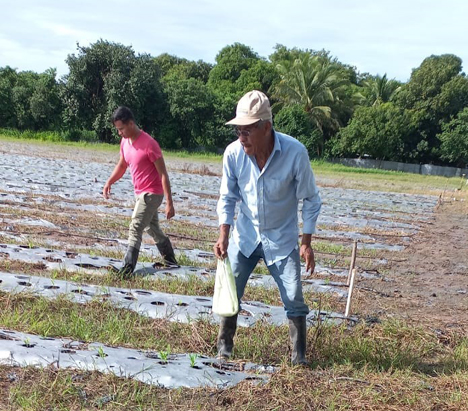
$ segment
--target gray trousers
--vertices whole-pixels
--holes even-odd
[[[129,246],[139,250],[141,245],[143,233],[146,229],[147,233],[153,238],[156,244],[162,243],[168,240],[167,236],[162,231],[159,225],[158,214],[158,208],[161,204],[164,196],[150,193],[142,193],[136,197],[136,201],[129,229],[129,236],[128,240]]]

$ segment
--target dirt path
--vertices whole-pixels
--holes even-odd
[[[375,298],[369,295],[365,297],[361,307],[366,306],[365,311],[370,314],[387,315],[406,318],[435,328],[468,327],[468,205],[464,202],[451,200],[445,201],[436,209],[434,224],[427,225],[422,232],[413,238],[410,246],[401,253],[401,260],[390,265],[388,277],[389,282],[372,283],[370,281],[366,284],[390,296],[389,297]]]

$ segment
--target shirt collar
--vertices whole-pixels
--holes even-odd
[[[278,151],[282,152],[281,151],[281,144],[278,133],[273,129],[274,139],[274,145],[273,152]]]

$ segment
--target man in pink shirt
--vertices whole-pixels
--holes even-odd
[[[111,186],[123,176],[129,166],[134,187],[136,202],[129,229],[128,248],[124,260],[123,268],[118,273],[126,279],[132,276],[137,262],[144,229],[153,237],[167,267],[177,265],[172,245],[169,239],[160,228],[158,218],[158,209],[165,195],[166,201],[165,215],[168,220],[175,215],[169,178],[159,144],[155,140],[136,125],[134,115],[128,107],[120,106],[113,112],[112,121],[121,138],[120,153],[120,159],[106,183],[103,189],[103,197],[108,199],[111,192]]]

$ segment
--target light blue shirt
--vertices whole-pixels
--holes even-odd
[[[239,211],[232,235],[231,241],[235,241],[241,252],[249,258],[261,241],[268,266],[287,257],[298,245],[299,230],[298,225],[298,209],[299,199],[303,200],[302,214],[304,234],[314,234],[321,205],[321,201],[306,149],[299,141],[285,134],[274,132],[274,148],[261,172],[254,157],[246,155],[238,139],[225,149],[223,161],[223,173],[217,210],[220,225],[225,224],[234,226],[235,203],[239,202]]]

